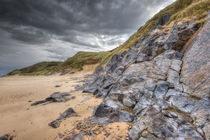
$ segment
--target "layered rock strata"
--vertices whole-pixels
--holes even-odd
[[[101,123],[108,123],[118,121],[133,122],[133,126],[130,130],[129,135],[132,140],[159,139],[186,139],[205,140],[210,139],[210,89],[210,77],[209,73],[210,67],[209,59],[210,55],[210,18],[209,14],[202,29],[185,52],[183,50],[186,44],[201,26],[195,20],[182,22],[181,24],[175,23],[173,27],[167,31],[160,28],[154,30],[147,36],[143,36],[132,48],[127,51],[114,56],[105,68],[99,68],[89,81],[84,86],[84,92],[92,93],[98,97],[103,97],[104,101],[96,110],[90,121]]]

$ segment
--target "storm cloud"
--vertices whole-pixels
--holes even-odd
[[[113,49],[128,39],[136,30],[161,9],[170,4],[176,0],[33,0],[1,0],[0,3],[0,71],[7,71],[29,65],[44,60],[64,60],[79,51],[101,51]]]

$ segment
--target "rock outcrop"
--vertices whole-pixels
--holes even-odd
[[[103,97],[104,101],[96,110],[94,116],[89,120],[101,123],[107,123],[119,121],[133,122],[133,126],[130,130],[129,135],[132,140],[159,139],[186,139],[205,140],[210,139],[210,126],[209,122],[210,116],[210,83],[209,72],[210,68],[209,61],[210,53],[209,46],[210,35],[209,31],[210,25],[210,15],[208,15],[206,22],[198,35],[188,48],[184,54],[181,52],[186,44],[199,28],[200,24],[196,24],[195,20],[185,21],[180,24],[175,23],[171,30],[167,31],[162,31],[162,29],[156,29],[151,32],[149,36],[144,36],[131,48],[127,51],[114,56],[104,69],[100,68],[84,86],[84,92],[92,93],[98,97]]]
[[[1,136],[0,135],[0,140],[12,140],[14,138],[8,134],[5,135]]]
[[[70,94],[66,92],[62,93],[58,92],[54,92],[54,93],[50,95],[50,96],[43,100],[37,101],[31,104],[31,106],[35,106],[41,104],[48,104],[54,102],[65,102],[70,100],[72,98],[68,98],[66,97],[71,95]]]
[[[76,117],[79,115],[71,108],[69,108],[64,112],[55,120],[49,123],[49,127],[50,126],[54,128],[58,128],[64,119],[65,120],[67,118],[72,117]]]

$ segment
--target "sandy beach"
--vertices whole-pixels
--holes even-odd
[[[7,134],[11,134],[15,140],[52,140],[61,139],[71,131],[75,126],[78,121],[82,121],[92,115],[94,108],[102,102],[102,99],[95,98],[92,94],[86,94],[79,92],[71,93],[71,96],[75,96],[76,98],[72,100],[62,103],[52,103],[45,105],[31,106],[32,102],[44,99],[50,95],[55,92],[68,92],[74,89],[75,85],[82,84],[80,81],[83,80],[85,75],[93,73],[91,68],[87,68],[85,71],[66,75],[62,76],[58,75],[48,76],[16,76],[6,77],[0,78],[0,136]],[[90,137],[85,138],[87,139],[115,139],[117,133],[120,135],[126,136],[126,133],[121,134],[121,131],[126,132],[128,128],[128,124],[124,123],[114,123],[107,126],[111,130],[116,132],[112,135],[108,137],[108,138],[99,134],[96,136]],[[67,119],[62,122],[60,127],[55,129],[49,126],[48,127],[48,123],[54,120],[62,113],[69,108],[73,108],[77,113],[80,117],[72,117]],[[119,129],[119,124],[121,126]]]

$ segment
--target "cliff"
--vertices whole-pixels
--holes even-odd
[[[105,124],[115,122],[132,122],[132,126],[129,132],[129,138],[133,140],[158,139],[182,139],[205,140],[210,139],[210,124],[209,120],[210,108],[210,81],[209,74],[210,66],[209,62],[210,50],[210,35],[209,31],[210,27],[210,14],[208,14],[203,25],[198,22],[198,18],[187,19],[174,23],[172,27],[168,28],[161,26],[151,31],[148,36],[142,36],[135,45],[128,50],[122,53],[114,55],[106,66],[98,68],[94,74],[90,78],[80,89],[87,93],[91,93],[99,97],[103,97],[104,101],[99,105],[94,114],[89,120],[91,122]],[[82,136],[84,134],[78,134]]]

